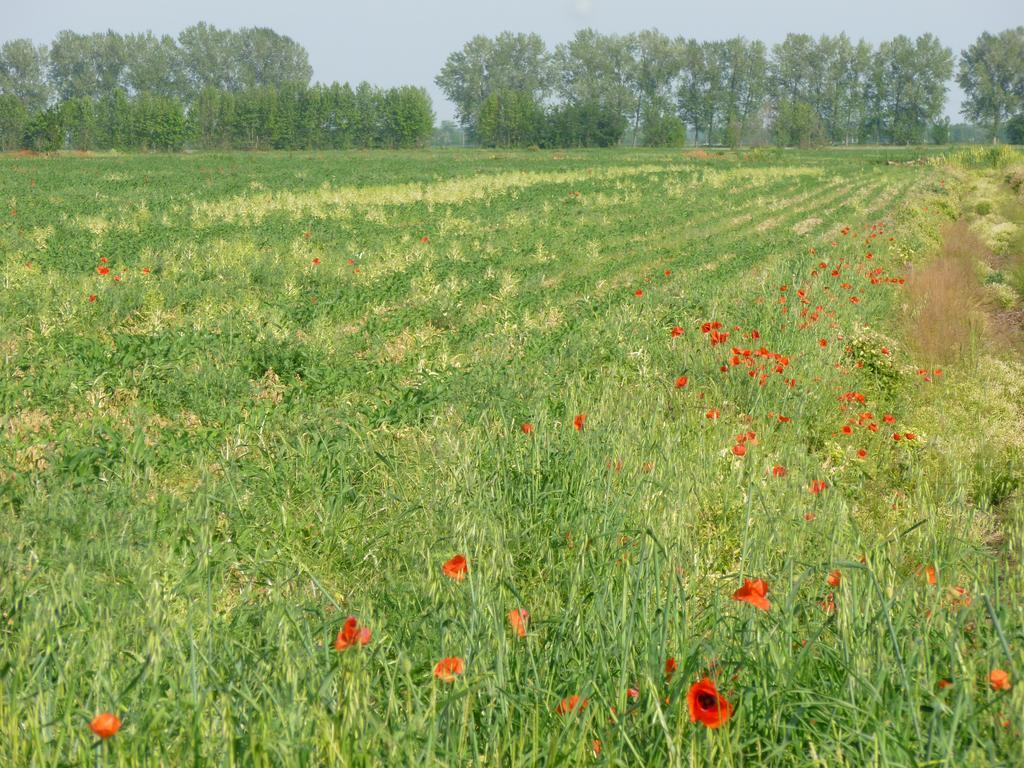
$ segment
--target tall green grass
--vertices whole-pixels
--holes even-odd
[[[2,159],[4,286],[1,296],[0,558],[0,765],[1012,765],[1018,760],[1022,717],[1020,439],[972,430],[972,413],[985,425],[985,391],[1001,400],[1000,423],[1024,421],[1012,362],[1006,375],[916,359],[900,330],[907,257],[923,258],[959,204],[958,177],[943,168],[880,165],[868,152],[689,158],[685,153],[609,151]],[[736,710],[719,730],[689,721],[687,688],[707,674]],[[349,614],[373,631],[367,646],[334,651],[334,639]],[[745,577],[769,582],[769,612],[730,599]],[[742,349],[786,355],[783,372],[750,378]],[[119,713],[123,729],[101,743],[87,724],[101,710]],[[445,656],[466,660],[455,683],[436,681],[433,666]],[[441,564],[461,552],[470,562],[465,581],[447,579]],[[531,614],[525,638],[511,631],[506,614],[521,607]],[[1009,671],[1014,688],[995,692],[987,681],[992,668]],[[731,336],[714,347],[700,326],[714,320]],[[589,704],[561,716],[557,705],[574,694]],[[757,433],[742,458],[730,450],[747,431]]]

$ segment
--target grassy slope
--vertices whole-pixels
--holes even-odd
[[[989,453],[957,451],[958,434],[930,434],[912,419],[972,379],[954,369],[926,384],[893,328],[902,288],[866,279],[868,266],[897,277],[911,251],[921,256],[958,202],[955,179],[940,169],[883,166],[871,152],[691,160],[669,152],[561,152],[1,159],[0,197],[14,212],[0,224],[4,268],[0,456],[4,626],[0,654],[0,763],[86,764],[95,759],[87,719],[104,708],[122,713],[126,727],[106,747],[111,765],[159,754],[164,763],[465,762],[593,762],[592,740],[602,741],[602,761],[723,765],[754,761],[836,765],[1009,762],[1022,726],[1020,688],[995,694],[985,682],[990,668],[1021,669],[1021,580],[991,548],[992,495],[978,492]],[[737,709],[728,726],[713,732],[688,722],[685,688],[710,670]],[[729,362],[731,345],[786,354],[791,363],[762,386]],[[374,629],[368,648],[337,654],[329,646],[348,613]],[[767,614],[728,598],[746,576],[768,579],[773,607]],[[430,680],[434,662],[447,655],[466,658],[466,674],[450,687]],[[469,556],[470,577],[459,585],[442,576],[440,564],[459,551]],[[520,606],[532,614],[525,640],[510,633],[504,614]],[[558,717],[557,702],[575,693],[591,701],[582,716]],[[717,319],[732,336],[713,348],[699,326]],[[758,435],[742,460],[729,451],[739,432]],[[930,588],[914,570],[934,562],[939,584]],[[967,588],[972,604],[955,608],[950,586]],[[670,683],[663,678],[667,656],[681,665]],[[844,392],[864,393],[865,405],[840,403]],[[838,590],[824,583],[833,568],[844,574]],[[825,493],[808,493],[811,480],[827,480]],[[836,612],[819,607],[833,592]],[[856,415],[853,436],[839,429]]]

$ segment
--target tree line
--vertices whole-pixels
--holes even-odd
[[[134,149],[177,150],[185,147],[237,149],[326,149],[421,146],[429,141],[433,127],[433,109],[426,90],[410,86],[383,89],[367,84],[310,84],[312,72],[305,49],[292,39],[265,28],[220,29],[202,22],[185,29],[177,38],[151,34],[122,35],[112,31],[87,35],[64,31],[47,47],[20,38],[0,45],[0,150],[23,148],[38,150],[73,149]]]
[[[907,144],[949,141],[949,121],[943,117],[948,83],[954,73],[954,53],[930,33],[912,39],[901,34],[876,46],[840,35],[834,37],[791,34],[775,46],[739,37],[717,42],[672,38],[654,29],[620,36],[585,29],[551,51],[539,35],[504,33],[492,38],[476,36],[450,55],[435,82],[455,105],[459,122],[470,135],[487,145],[616,143],[628,132],[630,144],[664,145],[681,144],[689,130],[699,143],[730,145],[773,142],[784,145],[875,143]],[[964,115],[988,128],[990,135],[1024,141],[1024,26],[994,35],[985,33],[960,57],[957,80],[966,92]]]
[[[731,146],[770,143],[789,145],[946,142],[966,134],[943,117],[948,82],[955,75],[966,96],[962,112],[988,138],[1024,142],[1024,26],[995,34],[983,33],[955,62],[953,52],[928,33],[914,39],[901,35],[876,45],[846,37],[791,34],[775,46],[739,37],[717,42],[672,38],[654,29],[619,36],[585,29],[551,51],[539,35],[503,33],[494,37],[476,36],[450,55],[435,82],[456,107],[458,122],[470,142],[494,146],[608,146],[621,143],[667,146],[683,144],[689,135],[699,143]],[[179,149],[183,147],[247,149],[301,149],[423,146],[432,137],[434,112],[423,88],[311,83],[312,73],[306,50],[292,39],[265,28],[220,29],[200,22],[177,35],[62,32],[46,47],[21,38],[0,44],[0,149]],[[454,144],[449,125],[437,132]]]

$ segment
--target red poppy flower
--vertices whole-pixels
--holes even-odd
[[[719,694],[715,685],[709,678],[705,677],[691,686],[687,695],[691,722],[699,722],[712,729],[718,728],[730,718],[732,713],[732,708],[729,702]]]
[[[762,610],[769,610],[771,606],[766,597],[769,588],[767,582],[761,579],[751,580],[745,578],[743,586],[734,592],[732,596],[732,600],[746,602]]]
[[[643,295],[643,290],[638,288],[635,292],[635,296],[638,297],[642,297]]]
[[[97,300],[97,296],[95,294],[91,294],[89,297],[89,302],[94,302]]]
[[[1009,673],[999,668],[991,670],[988,680],[993,690],[1010,690],[1012,686]]]
[[[102,739],[107,739],[117,733],[121,726],[121,721],[117,715],[109,712],[104,712],[95,716],[90,723],[89,726],[96,736]]]
[[[841,572],[837,569],[830,572],[827,578],[827,583],[834,588],[838,587],[841,582]]]
[[[671,270],[665,270],[664,274],[667,277],[671,275]]]
[[[530,434],[534,431],[534,426],[529,422],[524,422],[521,426],[521,431],[525,434]]]
[[[741,443],[732,446],[732,453],[738,457],[743,457],[746,453],[746,446]]]
[[[582,712],[589,704],[589,699],[580,699],[579,695],[573,695],[563,699],[556,708],[556,712],[560,715],[564,715],[573,711]]]
[[[342,651],[352,646],[361,645],[365,646],[370,642],[372,631],[367,627],[359,627],[356,617],[349,616],[337,636],[334,645],[335,650]]]
[[[521,609],[514,609],[508,613],[508,621],[515,632],[521,637],[525,637],[529,615],[528,610],[519,608]]]
[[[105,275],[109,274],[110,270],[107,266],[98,266],[97,269],[98,274],[105,276]]]
[[[684,329],[679,326],[674,326],[671,331],[671,336],[674,338],[684,333]]]
[[[436,664],[433,671],[433,676],[443,682],[449,683],[454,682],[456,678],[464,672],[464,659],[457,657],[445,657]]]
[[[813,480],[810,485],[808,490],[811,494],[818,495],[824,490],[828,488],[827,482],[822,480]]]
[[[775,465],[772,469],[772,475],[775,477],[786,477],[787,471],[785,467],[781,465]]]
[[[887,414],[883,416],[883,421],[888,424],[891,424],[895,422],[895,416],[894,416],[890,414]]]
[[[712,408],[706,412],[706,418],[712,420],[720,418],[720,411],[716,408]]]
[[[421,237],[420,242],[424,244],[429,242],[429,236],[425,235]]]
[[[665,670],[664,672],[666,680],[670,682],[674,674],[678,669],[678,663],[674,657],[667,657],[665,664]]]
[[[689,378],[685,376],[681,376],[676,379],[675,384],[675,388],[682,388],[686,387]]]
[[[865,449],[860,449],[857,451],[857,455],[859,459],[863,459],[867,457],[868,453]]]
[[[819,605],[824,612],[828,614],[834,613],[836,609],[836,605],[834,600],[834,596],[831,592]]]
[[[945,689],[953,685],[952,681],[945,679],[941,679],[938,683],[938,687],[941,689]]]
[[[108,261],[107,257],[100,257],[100,261],[102,264],[106,264],[109,262]]]
[[[312,264],[315,266],[319,265],[322,261],[317,257],[316,257],[312,259]]]
[[[444,563],[442,567],[443,573],[452,579],[458,581],[464,580],[468,570],[468,565],[466,557],[460,554],[453,557]]]
[[[937,573],[934,565],[929,565],[927,566],[919,566],[915,572],[919,575],[924,575],[929,585],[937,585]]]
[[[819,346],[822,348],[826,348],[828,344],[828,342],[826,339],[822,338],[823,339],[819,339]]]
[[[576,431],[582,431],[587,417],[585,413],[580,414],[576,415],[573,421],[573,426]]]
[[[627,689],[627,697],[635,701],[639,700],[640,696],[640,691],[637,689],[631,687]]]

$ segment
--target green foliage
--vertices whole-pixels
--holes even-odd
[[[525,147],[538,143],[544,129],[544,113],[542,108],[530,93],[523,91],[503,91],[492,92],[483,103],[475,123],[475,129],[483,145],[495,147]]]
[[[819,117],[810,105],[804,102],[784,102],[779,105],[774,126],[776,143],[782,146],[799,147],[804,148],[823,145],[826,137],[824,127]]]
[[[404,86],[387,90],[383,95],[381,103],[382,144],[387,147],[401,149],[425,146],[432,136],[434,116],[429,96],[424,89],[411,86]]]
[[[1024,145],[1024,114],[1020,114],[1014,116],[1007,121],[1005,128],[1008,143],[1016,145]]]
[[[599,102],[585,102],[576,104],[568,104],[552,109],[544,119],[545,123],[542,130],[545,145],[555,147],[610,147],[619,143],[627,126],[627,120],[617,109]]]
[[[677,116],[658,108],[658,104],[650,104],[644,111],[642,126],[643,141],[645,146],[658,147],[681,147],[685,145],[686,137],[686,127],[682,120]]]
[[[969,119],[987,125],[991,139],[998,137],[1001,124],[1024,108],[1024,25],[995,35],[985,32],[966,50],[962,52],[957,75],[957,82],[966,94],[961,112]]]
[[[65,141],[62,109],[52,107],[35,115],[28,122],[24,130],[23,146],[34,151],[49,152],[56,151],[64,148]]]
[[[0,94],[0,151],[9,151],[21,147],[29,119],[29,115],[21,99],[12,94]]]

